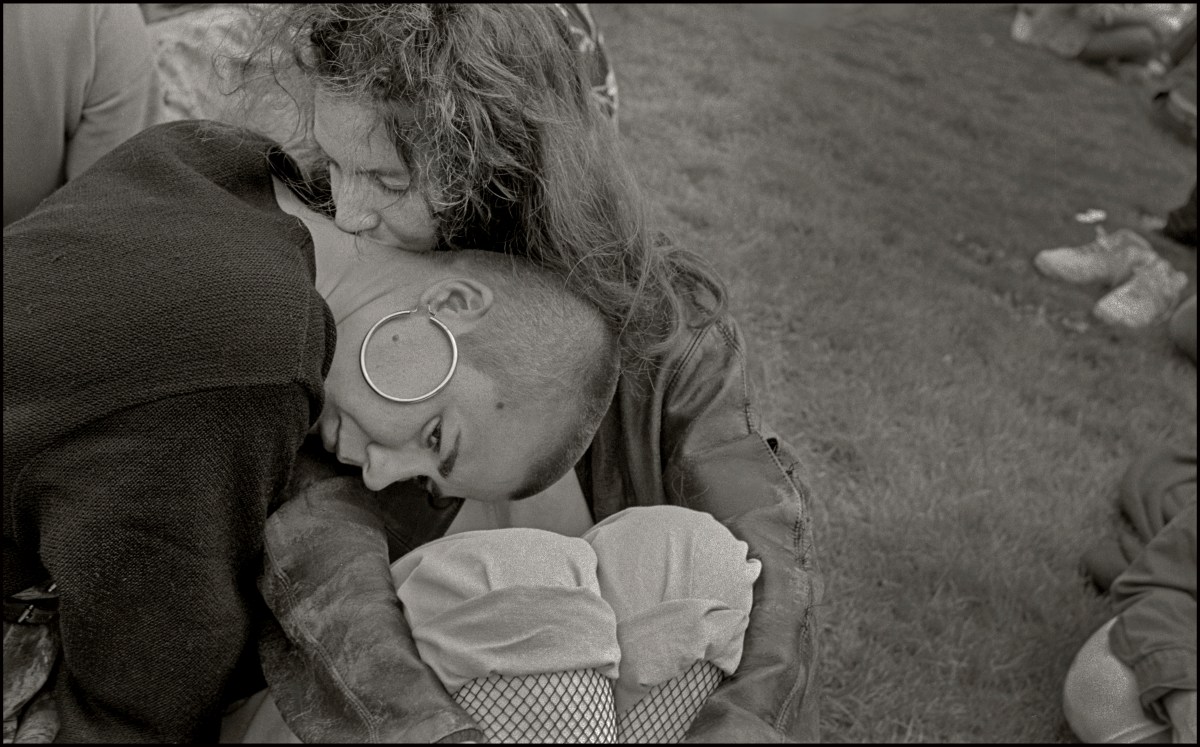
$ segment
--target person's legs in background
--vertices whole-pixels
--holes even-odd
[[[1168,213],[1165,226],[1161,230],[1162,234],[1172,240],[1187,246],[1195,247],[1197,243],[1197,198],[1195,181],[1186,201]]]
[[[1187,274],[1176,270],[1166,259],[1159,255],[1145,238],[1126,228],[1109,233],[1098,227],[1096,240],[1080,246],[1051,248],[1040,252],[1034,258],[1034,267],[1044,275],[1076,284],[1102,283],[1113,289],[1094,306],[1093,315],[1107,324],[1138,328],[1166,320],[1175,307],[1188,282]]]
[[[1149,62],[1155,55],[1158,49],[1158,40],[1154,32],[1147,26],[1130,25],[1107,29],[1095,30],[1078,56],[1081,61],[1092,64],[1104,64],[1110,62],[1141,64]]]
[[[1197,17],[1194,10],[1189,20],[1184,23],[1177,32],[1169,37],[1164,44],[1164,57],[1168,68],[1173,68],[1181,64],[1188,55],[1194,51],[1197,41]]]
[[[1182,302],[1172,315],[1168,327],[1170,337],[1178,349],[1189,357],[1195,364],[1197,353],[1197,315],[1196,296],[1194,292],[1189,298]]]
[[[1093,634],[1079,651],[1064,684],[1064,714],[1078,737],[1085,742],[1172,741],[1172,728],[1186,734],[1174,711],[1187,706],[1168,693],[1191,690],[1194,705],[1196,445],[1194,435],[1182,442],[1146,449],[1132,460],[1116,485],[1117,514],[1111,530],[1082,557],[1082,570],[1102,593],[1111,594],[1119,614]],[[1160,702],[1168,715],[1157,707]]]
[[[1196,295],[1193,291],[1191,296],[1182,302],[1173,312],[1168,327],[1169,336],[1179,350],[1196,362],[1197,351],[1197,320]],[[1166,223],[1161,232],[1167,238],[1195,249],[1197,242],[1197,188],[1194,182],[1186,201],[1168,213]],[[1195,45],[1196,21],[1194,17],[1190,23],[1190,31],[1193,50]],[[1194,101],[1195,78],[1193,74],[1192,85]],[[1193,52],[1193,69],[1195,56]]]
[[[1094,633],[1080,649],[1071,666],[1064,685],[1063,698],[1064,713],[1074,733],[1085,743],[1171,742],[1170,725],[1151,720],[1142,709],[1134,672],[1114,655],[1109,646],[1109,631],[1116,622],[1114,617]]]

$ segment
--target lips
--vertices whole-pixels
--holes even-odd
[[[321,436],[325,450],[335,455],[338,461],[343,464],[354,466],[361,468],[365,468],[365,459],[357,459],[343,453],[340,449],[340,438],[342,422],[339,417],[331,428],[322,427],[321,432]]]

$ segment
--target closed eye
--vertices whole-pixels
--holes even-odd
[[[407,194],[409,187],[409,183],[400,184],[387,181],[381,178],[376,177],[375,181],[382,190],[387,193],[398,197]]]
[[[374,172],[360,172],[371,177],[375,184],[384,192],[397,197],[403,196],[408,193],[411,185],[411,180],[395,180],[384,178]],[[317,163],[315,168],[324,170],[334,176],[341,176],[341,170],[337,163],[328,156],[324,154]]]

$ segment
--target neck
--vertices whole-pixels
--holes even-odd
[[[369,293],[369,286],[364,284],[364,278],[378,280],[386,276],[397,277],[397,273],[416,274],[415,262],[419,261],[414,255],[384,246],[341,230],[329,219],[306,206],[286,185],[273,177],[275,196],[281,210],[301,220],[308,229],[313,240],[316,270],[315,286],[339,320],[344,316],[338,309],[351,309],[362,302],[364,293]],[[395,289],[395,281],[388,284],[388,290]]]
[[[272,177],[276,201],[283,211],[301,220],[308,229],[314,244],[316,272],[315,284],[319,292],[328,300],[331,292],[340,285],[349,266],[349,256],[353,251],[353,236],[340,231],[328,219],[307,207],[286,185],[276,178]]]

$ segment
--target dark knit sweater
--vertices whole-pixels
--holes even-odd
[[[303,223],[277,208],[266,157],[270,143],[248,133],[194,121],[157,126],[133,138],[46,200],[30,216],[3,229],[4,590],[7,597],[48,575],[58,583],[64,654],[55,687],[62,723],[59,741],[215,741],[223,705],[258,678],[253,632],[262,607],[255,589],[265,518],[282,497],[299,445],[322,405],[322,382],[332,357],[335,331],[331,314],[313,285],[315,267],[311,239]]]

